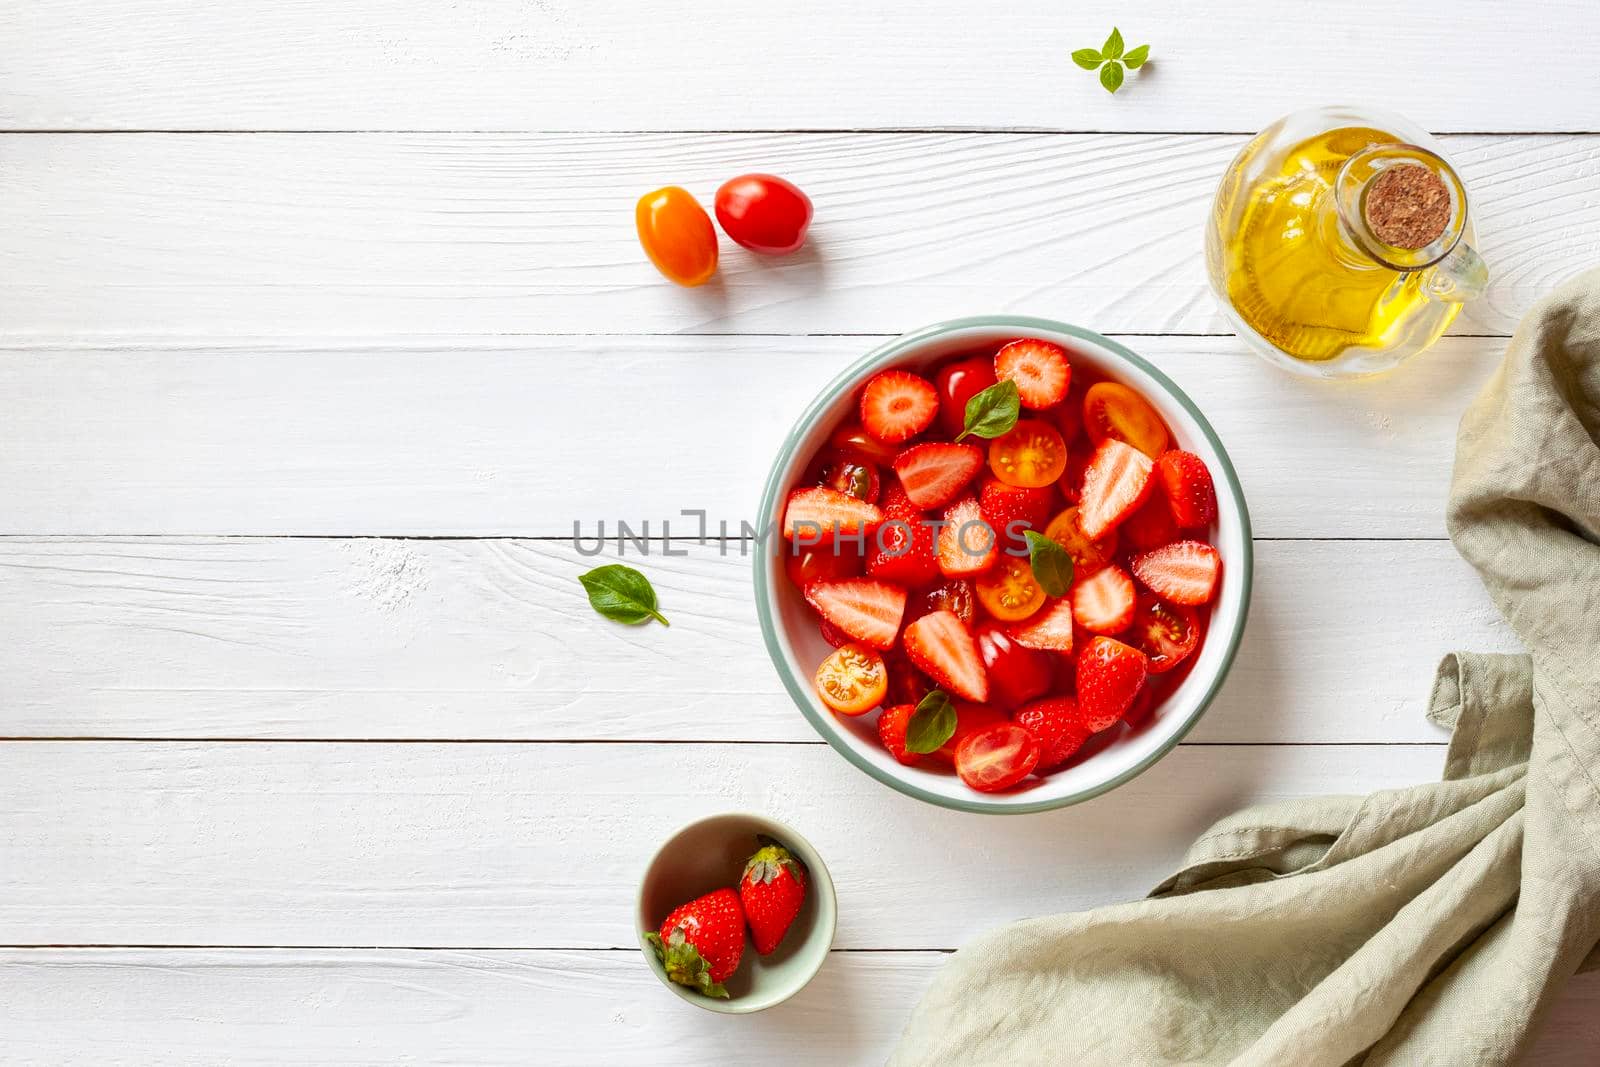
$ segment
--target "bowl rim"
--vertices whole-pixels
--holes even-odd
[[[1231,668],[1246,628],[1253,583],[1253,532],[1244,496],[1232,461],[1209,421],[1187,394],[1161,370],[1130,349],[1094,331],[1082,327],[1040,317],[1002,314],[951,318],[905,333],[874,348],[846,368],[813,398],[786,435],[769,472],[758,512],[764,523],[774,514],[786,473],[800,440],[822,413],[867,373],[946,335],[967,330],[1001,329],[1023,335],[1040,331],[1064,334],[1095,345],[1130,363],[1159,383],[1193,420],[1222,463],[1222,479],[1236,509],[1241,528],[1242,560],[1235,568],[1242,583],[1239,616],[1216,671],[1187,721],[1140,761],[1108,780],[1065,794],[1031,802],[1007,803],[974,792],[971,798],[941,795],[889,773],[866,759],[824,729],[809,689],[787,669],[774,611],[768,609],[773,595],[767,576],[767,539],[759,538],[753,560],[756,607],[765,647],[790,697],[820,737],[858,769],[900,793],[948,809],[984,814],[1027,814],[1056,809],[1090,800],[1128,782],[1167,755],[1193,729],[1215,698]],[[771,536],[780,536],[773,526]]]
[[[686,1002],[714,1013],[728,1015],[752,1014],[783,1004],[808,986],[830,958],[837,935],[837,892],[830,872],[819,850],[804,836],[787,824],[769,816],[747,811],[724,811],[707,814],[679,826],[664,838],[645,863],[638,878],[634,902],[634,920],[638,945],[645,958],[647,967],[668,990]],[[780,996],[758,1003],[752,998],[726,1000],[708,997],[668,979],[645,936],[650,930],[645,913],[645,892],[652,872],[671,846],[684,835],[701,825],[730,819],[747,820],[798,854],[810,875],[809,891],[817,894],[817,918],[826,926],[826,942],[813,968]],[[747,951],[754,953],[753,946],[747,945]]]

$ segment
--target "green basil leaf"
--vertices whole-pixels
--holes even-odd
[[[1086,48],[1074,51],[1071,55],[1072,61],[1082,69],[1093,71],[1105,60],[1098,50]]]
[[[598,567],[578,577],[587,592],[590,603],[597,613],[614,621],[631,624],[642,623],[652,618],[667,626],[668,620],[659,612],[656,593],[647,578],[636,569],[620,564],[612,564]]]
[[[1131,70],[1138,70],[1147,60],[1150,48],[1149,44],[1138,47],[1126,53],[1122,58],[1127,68]]]
[[[1065,596],[1071,585],[1074,573],[1073,559],[1063,546],[1049,538],[1032,530],[1027,530],[1024,535],[1029,549],[1030,567],[1035,579],[1048,596],[1055,597]]]
[[[935,689],[929,692],[918,704],[907,725],[906,749],[910,752],[922,754],[934,752],[947,742],[954,733],[957,722],[957,716],[952,701],[943,691]]]
[[[969,399],[965,409],[964,420],[965,430],[955,438],[958,442],[969,434],[991,440],[1010,432],[1017,422],[1020,412],[1020,399],[1016,384],[1013,380],[1007,379],[983,390]]]
[[[1100,69],[1100,81],[1102,85],[1109,92],[1114,93],[1123,85],[1124,71],[1120,62],[1108,62]]]
[[[1122,58],[1124,47],[1124,41],[1119,29],[1114,27],[1101,50],[1102,55],[1110,61]]]

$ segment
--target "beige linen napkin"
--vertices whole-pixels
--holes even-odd
[[[1448,517],[1450,534],[1528,650],[1526,656],[1452,654],[1439,671],[1427,714],[1453,730],[1442,781],[1358,797],[1331,797],[1258,806],[1222,820],[1195,842],[1182,869],[1143,901],[1021,922],[986,935],[952,957],[910,1019],[892,1065],[1296,1065],[1483,1065],[1512,1063],[1551,998],[1600,941],[1600,270],[1555,292],[1522,322],[1500,369],[1462,419]]]

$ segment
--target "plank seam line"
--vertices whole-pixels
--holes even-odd
[[[493,534],[475,535],[445,534],[439,535],[386,533],[300,534],[272,533],[149,533],[127,532],[87,533],[14,533],[0,533],[0,542],[53,540],[90,542],[120,539],[150,541],[178,540],[239,541],[341,541],[364,540],[397,541],[478,542],[514,541],[552,543],[572,542],[571,534],[555,535]],[[1252,537],[1252,543],[1345,543],[1431,543],[1448,542],[1448,536],[1335,536],[1304,536]],[[628,543],[729,545],[742,544],[754,539],[734,536],[714,537],[709,535],[703,539],[696,536],[675,536],[627,537]],[[594,541],[592,533],[586,532],[579,539],[586,542]],[[606,542],[614,541],[614,535],[607,535]]]
[[[824,747],[828,743],[821,739],[781,740],[735,739],[567,738],[462,738],[214,737],[151,737],[108,735],[0,736],[0,744],[73,743],[178,745],[186,744],[283,745],[383,745],[400,746],[423,745],[502,745],[537,746],[580,745],[591,746],[793,746]],[[1197,748],[1288,748],[1383,747],[1441,748],[1449,744],[1447,739],[1431,741],[1181,741],[1178,747]]]
[[[1033,135],[1037,136],[1192,137],[1249,137],[1259,130],[1123,129],[1004,126],[869,126],[861,127],[637,128],[504,128],[392,127],[349,128],[139,127],[21,127],[0,129],[0,135],[33,136],[184,135],[267,136],[450,135],[459,136],[615,136],[630,135],[721,136],[786,134],[842,136],[874,134],[918,136],[960,134],[998,136]],[[1429,131],[1440,137],[1579,137],[1600,135],[1600,130],[1441,130]]]
[[[33,951],[123,949],[133,951],[209,951],[213,950],[254,951],[267,950],[291,952],[325,951],[372,952],[469,952],[493,953],[534,952],[609,953],[630,953],[640,951],[638,946],[451,946],[290,944],[280,944],[122,943],[66,943],[56,944],[36,943],[0,944],[0,951],[20,950]],[[913,947],[909,948],[872,948],[832,947],[830,953],[866,955],[900,953],[948,954],[955,952],[956,948]]]

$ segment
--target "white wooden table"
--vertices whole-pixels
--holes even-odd
[[[715,1063],[759,1049],[762,1062],[876,1063],[945,953],[998,922],[1142,894],[1210,820],[1254,799],[1398,786],[1437,775],[1443,742],[1420,708],[1434,663],[1445,650],[1515,647],[1442,525],[1455,425],[1529,302],[1600,254],[1600,11],[1588,0],[1407,6],[1369,0],[1300,11],[1236,0],[978,6],[959,0],[783,5],[704,0],[672,12],[582,1],[30,0],[0,7],[0,949],[0,1057],[9,1063]],[[1260,540],[1250,631],[1225,691],[1188,742],[1138,780],[1089,805],[999,820],[934,810],[873,784],[820,744],[783,693],[759,643],[740,543],[633,560],[653,577],[673,627],[618,628],[588,610],[572,522],[748,517],[779,437],[816,389],[879,338],[953,315],[1001,310],[1057,317],[1125,337],[1197,398],[1236,459]],[[1434,351],[1388,379],[1340,387],[1292,380],[1243,353],[1204,291],[1199,229],[1216,179],[1247,134],[1294,107],[1351,99],[1402,110],[1443,135],[1469,183],[1494,288]],[[751,1018],[714,1018],[665,994],[638,959],[631,908],[637,874],[656,842],[694,816],[743,807],[791,821],[825,854],[839,888],[838,949],[813,985],[783,1007]],[[725,241],[719,280],[687,292],[657,278],[634,242],[631,205],[647,189],[678,182],[706,199],[722,179],[752,169],[783,173],[813,196],[818,216],[805,254],[763,264]],[[1532,1062],[1593,1064],[1600,979],[1572,983]],[[1067,57],[1102,40],[1114,20],[1155,62],[1113,99]]]

